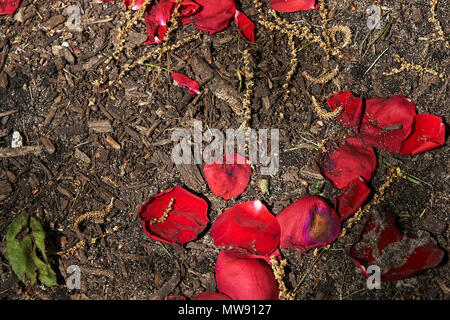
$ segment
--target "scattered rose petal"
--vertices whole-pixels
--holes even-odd
[[[279,12],[292,12],[304,10],[310,10],[314,8],[315,6],[315,0],[271,0],[271,8]]]
[[[251,168],[246,158],[236,153],[232,155],[225,155],[223,158],[211,163],[204,164],[204,173],[206,180],[214,195],[221,197],[227,200],[240,195],[244,192],[250,180],[251,174]]]
[[[198,235],[205,229],[209,221],[207,214],[208,205],[205,200],[191,193],[180,186],[176,186],[157,195],[150,197],[139,209],[139,214],[145,233],[152,239],[166,243],[182,245],[187,242],[196,239]],[[167,212],[165,221],[155,222],[159,219],[164,216],[164,212]],[[173,201],[172,205],[169,204]]]
[[[262,255],[269,255],[278,247],[280,238],[280,227],[276,219],[260,201],[250,201],[235,205],[221,213],[211,226],[211,236],[216,246],[238,251],[242,253],[246,253]]]
[[[191,79],[185,75],[181,73],[176,72],[172,72],[171,74],[173,79],[177,84],[181,86],[185,86],[189,88],[189,93],[194,94],[199,94],[200,92],[199,88],[200,89],[199,85],[197,81]]]
[[[180,16],[179,17],[182,23],[185,24],[190,23],[191,21],[192,16],[194,15],[201,10],[201,8],[199,4],[193,1],[189,0],[183,0],[181,4],[179,12],[180,12]]]
[[[337,237],[340,230],[340,220],[334,209],[322,198],[314,196],[307,196],[298,199],[293,203],[281,211],[276,217],[281,229],[280,248],[297,248],[304,252],[312,248],[323,246],[332,243]]]
[[[235,22],[237,26],[239,32],[243,39],[244,39],[251,42],[255,42],[255,31],[254,24],[245,14],[238,10],[236,10],[234,17]]]
[[[167,296],[163,299],[166,300],[186,300],[186,297],[182,296],[172,295],[168,296]]]
[[[19,7],[20,1],[21,0],[0,0],[0,15],[4,15],[6,14],[10,15],[14,13],[17,9]]]
[[[445,144],[445,125],[440,117],[429,114],[420,114],[415,116],[411,135],[403,142],[400,153],[403,154],[410,154],[415,155],[419,153],[434,149]]]
[[[230,23],[234,17],[236,10],[236,5],[234,0],[195,0],[202,7],[200,11],[192,17],[192,20],[198,29],[204,31],[208,31],[211,35],[223,30],[228,27]]]
[[[353,96],[352,92],[346,91],[348,92],[344,92],[334,93],[327,101],[328,105],[332,111],[342,106],[343,109],[338,117],[338,119],[344,126],[349,128],[358,129],[361,121],[361,117],[363,108],[363,99]]]
[[[166,32],[168,28],[167,24],[169,23],[172,11],[174,7],[174,2],[171,0],[161,0],[155,5],[151,8],[150,13],[146,13],[144,18],[146,26],[148,39],[143,43],[150,44],[159,44],[163,42]]]
[[[229,297],[224,294],[215,292],[210,292],[206,291],[208,292],[204,292],[197,294],[194,298],[193,296],[192,300],[231,300]]]
[[[340,195],[335,198],[336,203],[337,211],[341,219],[342,220],[346,219],[355,213],[363,204],[366,200],[370,194],[371,190],[368,188],[364,179],[360,177],[354,179],[345,187]]]
[[[323,154],[320,160],[320,167],[324,176],[332,182],[334,187],[341,189],[345,188],[352,180],[357,178],[360,176],[369,182],[375,171],[377,163],[375,152],[371,146],[364,147],[356,137],[350,137],[344,140],[340,140],[336,147],[330,144],[326,147],[328,151]]]
[[[138,10],[141,5],[146,1],[144,0],[135,0],[134,6],[130,9],[134,10]],[[123,2],[126,8],[128,8],[131,4],[132,6],[133,0],[123,0]],[[101,0],[104,1],[111,1],[109,0]]]
[[[416,235],[402,233],[395,227],[395,217],[389,213],[382,213],[375,212],[370,215],[357,240],[350,250],[350,256],[355,263],[362,271],[365,276],[369,276],[366,270],[367,265],[376,265],[380,267],[382,273],[381,278],[382,281],[394,281],[407,278],[417,274],[423,270],[437,266],[443,260],[444,252],[437,247],[436,243],[427,232],[421,231]]]
[[[223,250],[219,254],[216,263],[215,273],[218,291],[219,291],[234,300],[278,300],[279,289],[271,268],[264,260],[252,258],[242,254]]]
[[[360,129],[359,137],[365,145],[375,147],[390,152],[399,153],[403,142],[410,134],[416,113],[414,104],[402,95],[397,95],[390,98],[376,98],[367,99]]]

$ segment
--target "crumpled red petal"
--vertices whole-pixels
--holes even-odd
[[[226,155],[222,158],[210,163],[204,164],[204,173],[206,180],[214,195],[221,197],[227,200],[238,196],[244,192],[250,180],[251,174],[251,168],[246,158],[235,152],[233,155]]]
[[[345,187],[340,195],[335,198],[335,200],[337,211],[342,221],[348,218],[356,212],[364,203],[372,191],[367,187],[366,181],[361,177],[359,177],[354,179]]]
[[[381,98],[377,97],[366,100],[366,104],[359,133],[358,135],[364,144],[390,152],[399,153],[403,142],[411,133],[414,118],[416,114],[415,105],[402,95],[398,95],[388,98]]]
[[[20,0],[0,0],[0,15],[4,15],[7,14],[11,15],[12,14],[16,11],[20,4]]]
[[[349,128],[358,129],[360,124],[363,108],[363,99],[354,96],[351,92],[347,91],[348,92],[342,92],[334,93],[327,101],[328,105],[332,111],[342,106],[343,109],[339,115],[338,118],[342,125]]]
[[[194,298],[193,296],[192,300],[231,300],[229,297],[224,294],[216,292],[212,292],[206,291],[208,292],[204,292],[197,294]]]
[[[228,27],[230,23],[234,17],[236,10],[236,5],[234,0],[195,0],[202,7],[200,11],[192,17],[192,20],[198,29],[204,31],[208,31],[211,35],[223,30]]]
[[[149,198],[139,209],[139,218],[141,219],[144,230],[148,237],[155,240],[167,243],[181,245],[185,243],[196,239],[198,235],[205,229],[209,221],[207,214],[208,206],[206,201],[179,186],[177,186]],[[155,222],[166,213],[165,221]],[[169,204],[173,201],[172,205]]]
[[[280,239],[280,227],[276,219],[260,201],[249,201],[247,202],[235,205],[227,209],[216,218],[211,228],[211,236],[216,246],[248,254],[267,255],[271,254],[278,247]]]
[[[171,15],[173,9],[175,4],[172,0],[160,0],[156,5],[152,6],[149,13],[146,12],[144,20],[146,25],[148,39],[143,43],[150,44],[159,44],[163,42],[166,32],[168,28],[167,24],[169,23]]]
[[[185,86],[189,88],[189,93],[194,94],[199,94],[200,92],[200,87],[197,81],[191,79],[185,75],[181,73],[176,72],[172,72],[171,75],[173,79],[177,84],[181,86]]]
[[[222,250],[218,255],[216,263],[215,274],[218,291],[228,296],[233,300],[278,300],[279,291],[278,284],[268,263],[261,259],[251,257],[239,253]]]
[[[328,143],[327,152],[323,153],[319,162],[320,167],[323,175],[332,182],[333,186],[339,189],[344,189],[352,180],[362,176],[366,181],[370,181],[376,169],[377,163],[375,152],[372,147],[362,145],[360,141],[355,137],[350,137],[346,139],[338,141],[337,147]]]
[[[416,235],[410,234],[404,234],[399,231],[395,225],[395,217],[389,213],[382,213],[374,212],[369,217],[365,225],[361,231],[356,242],[350,249],[350,256],[357,266],[361,269],[363,274],[367,277],[369,276],[366,270],[367,265],[376,265],[380,267],[382,281],[394,281],[404,279],[417,274],[426,269],[434,267],[440,264],[445,253],[437,247],[436,243],[427,232],[419,231]]]
[[[255,42],[255,29],[254,24],[245,14],[238,10],[236,10],[234,18],[236,24],[240,35],[244,39],[251,42]]]
[[[298,199],[293,203],[281,211],[276,217],[281,229],[280,248],[296,248],[304,252],[312,248],[320,247],[331,243],[336,239],[340,231],[340,220],[334,209],[322,198],[315,196],[307,196]]]
[[[271,0],[271,8],[279,12],[294,12],[304,10],[310,10],[314,8],[315,6],[315,0]]]
[[[138,10],[141,5],[146,1],[144,0],[135,0],[135,2],[132,8],[130,9],[134,10]],[[127,8],[132,5],[133,1],[134,0],[123,0],[123,2],[126,8]],[[104,1],[112,1],[110,0],[101,0]]]
[[[445,125],[443,122],[441,117],[429,114],[419,114],[415,116],[411,135],[403,142],[400,152],[401,155],[410,154],[415,155],[419,153],[434,149],[445,144]]]

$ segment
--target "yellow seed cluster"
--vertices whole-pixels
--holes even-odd
[[[439,0],[431,0],[430,3],[431,7],[430,12],[431,10],[431,16],[428,20],[434,24],[439,37],[437,40],[441,40],[445,42],[445,46],[448,50],[450,47],[450,45],[445,36],[445,34],[439,21],[436,17],[436,8],[438,1]]]
[[[250,65],[251,65],[250,60],[251,56],[248,49],[243,51],[244,69],[246,91],[245,91],[242,103],[242,111],[239,112],[244,116],[244,121],[242,125],[242,128],[244,131],[247,130],[249,121],[251,120],[251,101],[252,89],[254,85],[253,80],[253,73],[251,72]]]
[[[175,201],[175,198],[171,198],[170,202],[169,203],[162,216],[158,218],[154,218],[153,220],[149,221],[149,225],[152,225],[158,223],[164,223],[168,217],[170,212],[173,210],[173,205]]]
[[[109,213],[113,207],[114,202],[114,198],[112,198],[110,203],[104,210],[94,211],[89,212],[84,214],[77,218],[74,224],[74,228],[78,230],[78,225],[83,221],[85,220],[98,219],[104,218],[105,216],[109,214]]]
[[[389,72],[384,72],[383,75],[389,76],[402,72],[403,70],[412,71],[414,70],[419,72],[421,75],[426,72],[437,76],[442,80],[444,79],[445,75],[442,73],[437,72],[437,71],[430,68],[423,67],[419,65],[411,63],[406,61],[407,60],[397,54],[393,57],[397,62],[401,64],[400,68],[394,68]]]
[[[322,109],[319,104],[317,100],[314,96],[311,96],[312,104],[314,112],[322,119],[328,120],[336,118],[341,112],[343,108],[341,106],[337,108],[333,111],[332,112],[328,112]]]
[[[280,300],[293,300],[295,299],[295,295],[289,292],[285,284],[283,279],[285,275],[285,273],[284,269],[287,265],[287,261],[286,259],[282,259],[279,261],[272,256],[270,259],[270,262],[274,276],[278,283],[279,289],[279,296]]]

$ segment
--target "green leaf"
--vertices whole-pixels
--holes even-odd
[[[41,224],[36,218],[27,214],[23,214],[16,217],[9,226],[6,239],[6,247],[9,262],[13,270],[21,281],[27,285],[35,284],[37,277],[41,283],[49,287],[56,285],[56,275],[49,264],[45,249],[45,233]]]

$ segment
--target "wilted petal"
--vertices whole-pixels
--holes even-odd
[[[195,0],[201,6],[201,10],[191,18],[195,24],[198,29],[204,31],[208,31],[211,35],[218,32],[223,30],[228,27],[235,14],[236,10],[236,5],[234,0]]]
[[[361,231],[356,242],[350,250],[350,256],[366,277],[370,276],[365,269],[369,265],[376,265],[381,269],[381,281],[394,281],[410,277],[426,269],[437,266],[443,260],[444,252],[437,247],[436,243],[427,232],[421,231],[416,235],[406,234],[401,233],[395,226],[395,218],[392,214],[375,212],[369,216],[365,225]]]
[[[445,144],[445,125],[440,117],[429,114],[420,114],[415,116],[414,123],[411,135],[403,142],[400,154],[410,154],[415,155],[419,153],[434,149]]]
[[[297,248],[304,252],[312,248],[323,246],[333,242],[338,236],[340,229],[340,220],[334,209],[322,198],[314,196],[309,196],[300,198],[280,212],[276,217],[281,229],[280,248]]]
[[[185,75],[181,73],[176,72],[172,72],[171,74],[173,79],[177,84],[181,86],[185,86],[189,88],[189,93],[193,94],[197,94],[200,93],[200,89],[199,85],[197,81],[191,79]]]
[[[360,177],[353,180],[345,187],[340,195],[335,198],[336,203],[337,211],[342,220],[346,219],[355,213],[363,204],[366,200],[370,194],[371,190],[368,188],[364,179]]]
[[[327,151],[322,156],[319,164],[323,174],[327,178],[332,181],[334,187],[341,189],[345,188],[352,180],[362,176],[366,181],[370,181],[376,169],[377,163],[375,152],[372,147],[362,145],[356,137],[351,137],[339,141],[337,146],[327,145]]]
[[[242,254],[222,250],[219,254],[217,259],[215,272],[217,287],[219,291],[234,300],[278,300],[279,291],[277,282],[273,274],[271,267],[263,259],[252,258]]]
[[[390,152],[399,153],[403,142],[410,134],[416,113],[414,104],[402,95],[397,95],[390,98],[376,98],[367,99],[365,109],[362,120],[359,136],[364,144]]]
[[[145,233],[152,239],[172,244],[182,245],[197,238],[198,234],[204,230],[209,221],[207,214],[208,205],[205,200],[193,194],[181,187],[177,186],[151,197],[139,208],[139,214]],[[156,222],[164,216],[166,216],[165,221]]]
[[[211,236],[216,246],[222,247],[244,253],[263,255],[269,255],[278,247],[280,239],[280,226],[275,218],[260,201],[249,201],[244,203],[238,204],[224,211],[214,222],[211,229]]]
[[[224,294],[215,292],[210,292],[206,291],[208,292],[204,292],[197,294],[194,298],[193,296],[192,300],[231,300],[229,297]]]
[[[204,167],[204,175],[209,186],[214,194],[225,199],[230,199],[243,193],[249,183],[251,175],[251,168],[246,158],[236,153],[232,155],[227,155],[222,158],[214,162],[205,164]]]
[[[172,0],[162,0],[151,8],[150,13],[146,13],[144,18],[146,26],[148,38],[145,42],[147,44],[159,44],[163,42],[166,32],[168,28],[168,24],[170,20],[171,14],[175,4]]]
[[[314,8],[315,6],[315,0],[271,0],[271,8],[279,12],[292,12],[304,10],[310,10]]]
[[[0,15],[9,14],[9,15],[14,13],[17,9],[20,4],[20,0],[0,0]]]
[[[239,32],[242,37],[246,40],[251,42],[255,42],[255,31],[254,24],[245,14],[238,10],[237,9],[234,18]]]
[[[355,129],[358,129],[361,121],[362,112],[363,108],[363,99],[354,96],[350,91],[344,92],[334,93],[327,101],[327,102],[332,112],[339,107],[342,107],[343,109],[339,115],[338,119],[344,126]]]

